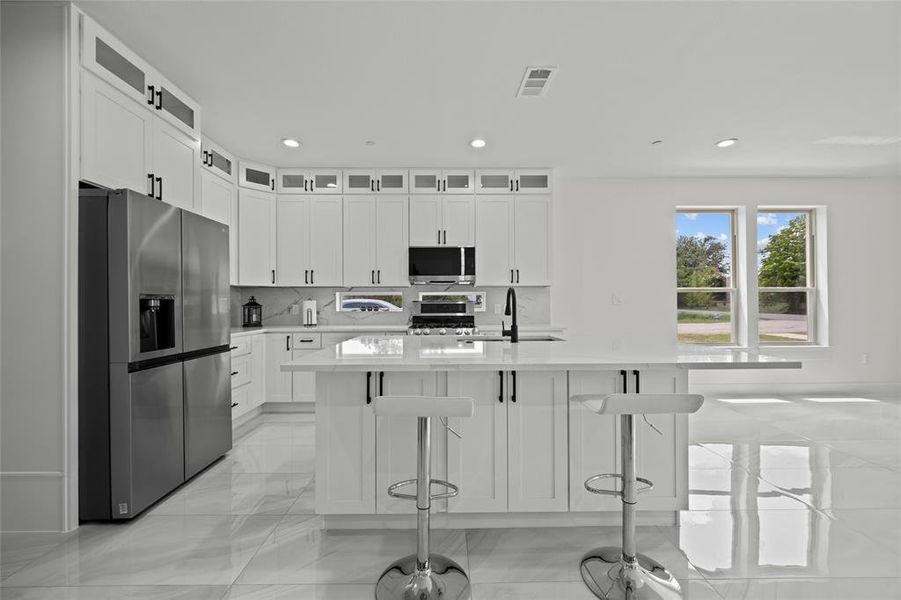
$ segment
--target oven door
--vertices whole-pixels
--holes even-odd
[[[475,284],[475,247],[411,247],[409,251],[409,276],[411,284]]]

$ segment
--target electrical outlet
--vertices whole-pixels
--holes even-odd
[[[494,314],[498,315],[503,314],[503,305],[501,304],[495,304],[494,307]]]
[[[611,296],[611,301],[612,305],[617,306],[623,305],[624,301],[623,302],[623,297],[621,294],[615,293]]]

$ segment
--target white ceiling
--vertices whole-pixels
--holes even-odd
[[[605,176],[786,176],[895,175],[901,164],[901,144],[869,146],[812,143],[837,136],[900,136],[901,128],[901,4],[894,2],[759,3],[539,2],[87,2],[77,3],[203,105],[203,132],[244,157],[281,166],[552,166],[568,172]],[[515,98],[526,65],[559,67],[548,93],[542,98]],[[713,148],[714,140],[738,136],[742,142],[727,150]],[[278,140],[290,135],[304,142],[300,150],[285,149]],[[475,136],[487,139],[489,147],[477,152],[467,143]]]

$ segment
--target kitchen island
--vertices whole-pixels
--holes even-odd
[[[437,419],[433,423],[433,477],[459,484],[459,496],[435,504],[435,524],[459,527],[598,523],[605,514],[611,523],[618,522],[619,499],[591,494],[582,487],[585,479],[598,473],[619,471],[618,419],[597,415],[568,400],[573,394],[622,392],[625,370],[631,392],[638,375],[643,393],[687,392],[690,369],[800,369],[800,363],[740,351],[631,355],[604,351],[594,338],[545,341],[524,339],[519,343],[475,338],[394,336],[360,336],[281,365],[284,371],[316,371],[316,513],[326,516],[326,527],[411,526],[415,505],[386,495],[389,484],[416,476],[416,430],[414,418],[375,418],[370,401],[379,395],[466,396],[474,399],[475,409],[472,418],[449,420],[450,433]],[[638,426],[638,472],[656,485],[640,499],[646,522],[672,522],[673,511],[687,508],[688,417],[657,414]]]

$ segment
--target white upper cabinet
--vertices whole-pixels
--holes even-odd
[[[277,196],[277,236],[276,284],[288,286],[341,286],[343,282],[342,240],[343,216],[341,197],[313,197],[293,194]]]
[[[364,286],[409,286],[408,265],[408,233],[409,229],[407,196],[403,195],[369,196],[346,196],[344,200],[344,285],[349,287]]]
[[[238,246],[239,250],[238,271],[238,280],[240,285],[251,286],[271,286],[276,284],[276,194],[244,189],[239,189],[238,194]]]
[[[520,169],[515,171],[514,192],[521,194],[548,194],[552,192],[553,174],[552,170],[542,169]]]
[[[444,196],[433,195],[411,195],[410,200],[410,246],[471,246],[475,244],[475,197],[462,195]]]
[[[236,182],[237,164],[233,155],[211,140],[203,136],[201,142],[201,148],[202,164],[206,170],[219,176],[229,181],[234,184]]]
[[[514,244],[514,197],[499,195],[488,195],[475,197],[476,213],[476,284],[481,285],[492,285],[503,286],[515,283],[515,268],[513,264]]]
[[[82,16],[82,37],[81,62],[83,66],[156,113],[177,127],[199,139],[200,135],[200,106],[115,37],[89,18]]]
[[[450,170],[422,169],[415,169],[410,171],[410,194],[433,194],[438,193],[461,194],[472,194],[474,190],[474,171],[462,169]]]
[[[332,194],[341,195],[343,187],[343,179],[341,170],[325,169],[310,169],[289,168],[285,169],[278,169],[276,188],[279,193],[305,193]]]
[[[153,166],[152,148],[154,116],[131,97],[88,72],[82,71],[81,98],[81,179],[113,189],[125,188],[149,194],[154,183],[152,172]]]
[[[276,170],[272,167],[239,159],[238,164],[238,185],[244,188],[262,191],[270,192],[275,190]]]
[[[90,18],[82,16],[82,37],[81,60],[82,66],[94,73],[133,99],[146,107],[152,76],[152,67],[129,49],[114,36],[106,31]]]
[[[380,193],[403,194],[409,192],[408,181],[408,171],[404,169],[350,169],[343,171],[344,188],[342,193],[349,194],[361,194]]]
[[[551,204],[549,195],[511,195],[476,195],[476,276],[478,285],[524,285],[543,286],[550,285],[550,261],[549,256]]]
[[[495,169],[491,170],[480,170],[476,172],[476,192],[481,193],[494,193],[545,194],[550,193],[552,189],[553,174],[551,170],[545,169]]]
[[[238,285],[238,258],[237,191],[234,183],[214,174],[211,170],[206,169],[201,172],[201,196],[200,211],[204,216],[216,220],[229,226],[229,247],[230,285]]]
[[[484,194],[495,194],[514,193],[515,181],[515,171],[511,169],[496,169],[492,170],[480,170],[476,171],[476,192]]]
[[[160,119],[155,119],[153,139],[153,169],[155,197],[168,203],[188,210],[200,212],[201,142],[192,136]]]

